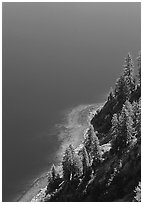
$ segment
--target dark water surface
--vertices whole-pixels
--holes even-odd
[[[99,103],[105,100],[110,87],[114,85],[116,79],[122,71],[123,58],[129,50],[135,57],[140,49],[140,3],[3,3],[3,89],[3,128],[2,132],[3,158],[2,173],[3,201],[12,201],[24,190],[26,186],[42,172],[48,170],[60,145],[55,125],[63,120],[64,111],[81,104]]]

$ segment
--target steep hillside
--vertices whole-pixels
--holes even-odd
[[[37,201],[43,201],[47,202],[58,201],[62,202],[65,201],[69,202],[78,201],[110,202],[129,201],[141,201],[141,59],[140,54],[137,59],[138,75],[134,76],[133,62],[130,54],[129,53],[125,59],[123,72],[117,81],[114,88],[110,92],[107,100],[103,106],[92,116],[91,121],[80,145],[75,148],[71,143],[64,153],[62,162],[60,168],[57,168],[53,165],[47,181],[47,186],[44,190],[43,194],[37,198]]]

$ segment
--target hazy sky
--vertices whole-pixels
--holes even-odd
[[[105,96],[121,72],[124,58],[130,50],[134,60],[140,48],[141,38],[141,12],[140,3],[3,3],[3,19],[2,24],[3,28],[2,32],[3,36],[3,57],[3,142],[3,186],[4,198],[8,197],[7,191],[14,193],[13,186],[16,186],[19,181],[27,175],[33,173],[33,169],[39,169],[45,161],[43,155],[48,155],[54,151],[54,145],[55,137],[49,139],[39,140],[43,135],[47,135],[50,128],[59,121],[59,117],[60,111],[79,104],[100,102],[105,100]]]

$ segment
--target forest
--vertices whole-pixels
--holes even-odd
[[[141,202],[141,54],[140,52],[134,63],[131,55],[129,52],[125,59],[122,73],[116,81],[115,86],[111,89],[103,106],[98,109],[90,121],[90,125],[83,137],[82,143],[76,148],[70,143],[63,154],[63,156],[60,168],[53,165],[50,172],[48,174],[48,180],[45,194],[40,201],[49,202],[72,202],[76,201],[85,202]],[[136,66],[136,75],[134,70]]]

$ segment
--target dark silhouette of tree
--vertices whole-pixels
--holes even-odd
[[[114,92],[111,86],[110,91],[108,97],[108,101],[112,101],[114,98]]]
[[[57,177],[57,173],[55,167],[55,165],[53,164],[49,173],[48,174],[48,181],[49,183],[53,182],[56,178]]]
[[[48,173],[48,177],[47,175],[48,180],[48,184],[50,184],[52,181],[51,173],[49,171]]]
[[[57,172],[56,173],[55,165],[53,163],[51,170],[51,175],[53,180],[55,180]]]
[[[49,173],[48,174],[48,183],[53,183],[56,179],[60,177],[56,170],[55,165],[53,164]]]
[[[48,193],[54,190],[57,184],[56,182],[60,177],[56,170],[54,163],[51,168],[50,172],[48,172],[48,178],[47,193]]]
[[[71,175],[70,167],[71,163],[70,165],[71,161],[71,155],[68,147],[65,151],[63,158],[62,164],[63,172],[63,178],[68,181],[69,179],[70,181],[70,173]]]
[[[115,95],[117,103],[120,104],[121,107],[123,104],[126,100],[128,93],[128,91],[125,80],[123,76],[120,76],[119,80],[118,78],[115,85]]]

